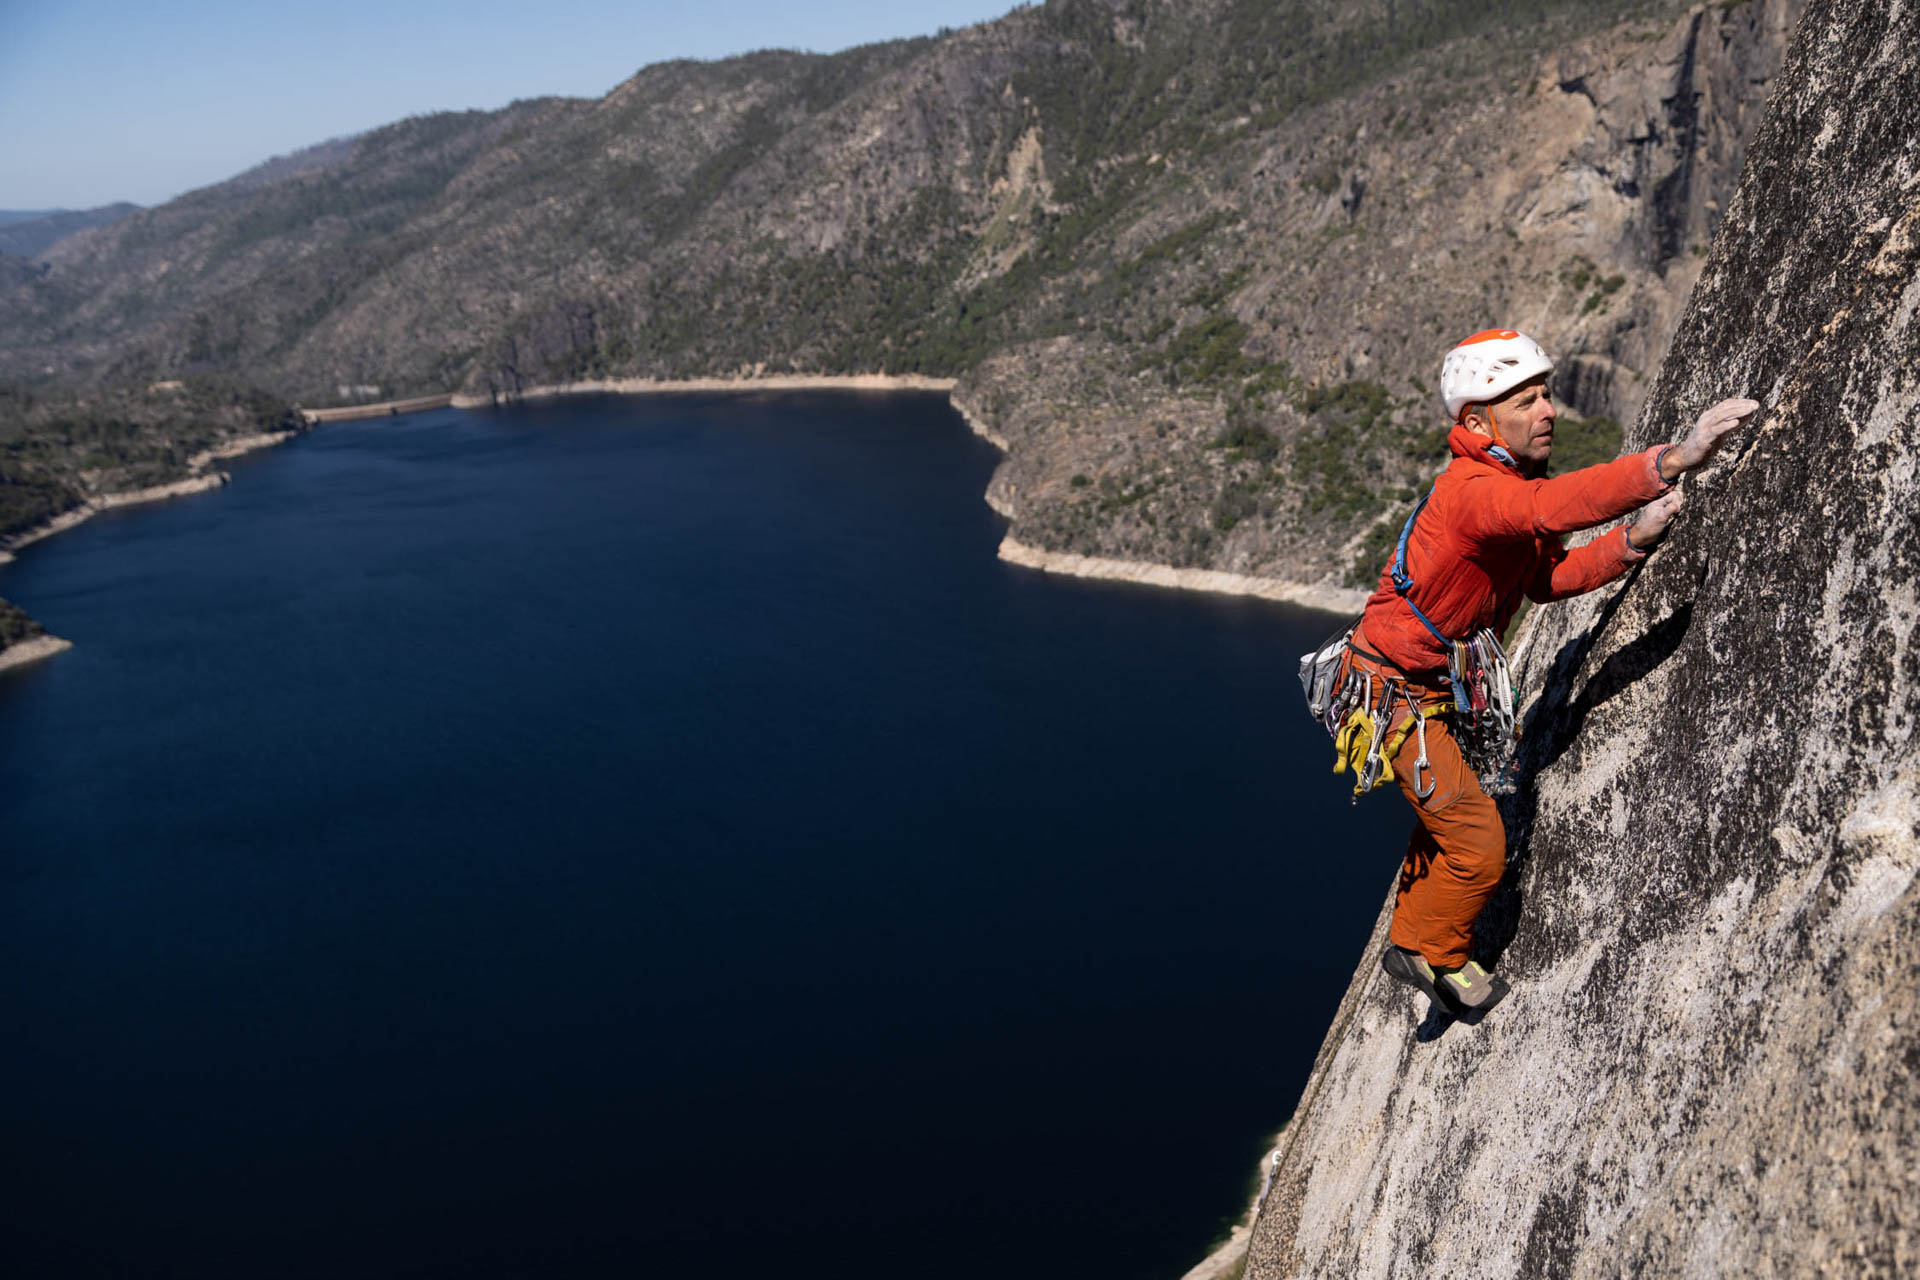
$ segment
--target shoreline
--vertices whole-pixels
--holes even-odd
[[[12,560],[14,551],[79,525],[102,511],[201,492],[223,486],[231,478],[225,473],[216,471],[138,490],[118,491],[93,496],[75,507],[51,517],[42,523],[0,541],[0,564]]]
[[[284,431],[255,433],[251,435],[236,437],[222,445],[190,456],[188,466],[195,471],[200,470],[213,461],[227,459],[283,443],[301,433],[292,429]]]
[[[12,561],[16,550],[74,527],[103,511],[194,494],[227,485],[232,479],[228,472],[207,469],[211,463],[277,444],[297,436],[296,431],[258,433],[235,438],[219,446],[191,455],[188,460],[190,474],[178,480],[135,490],[123,490],[94,495],[77,506],[0,541],[0,566]],[[9,654],[14,646],[0,652]]]
[[[1239,574],[1221,570],[1182,568],[1151,561],[1138,561],[1047,550],[1021,542],[1009,530],[1000,543],[996,555],[1003,561],[1042,572],[1072,577],[1123,582],[1173,589],[1259,598],[1341,615],[1358,614],[1370,594],[1360,590]],[[971,431],[1007,455],[1012,451],[1006,439],[987,426],[960,398],[950,395],[949,402]],[[982,499],[1011,523],[1015,512],[1002,502],[996,502],[991,485]]]
[[[1177,567],[1150,562],[1124,560],[1045,550],[1021,543],[1010,533],[1003,537],[997,554],[1001,560],[1047,573],[1219,594],[1245,596],[1298,605],[1334,614],[1358,614],[1370,594],[1359,590],[1239,574],[1226,571]]]
[[[568,383],[534,385],[508,395],[453,394],[448,400],[451,407],[463,409],[493,407],[497,404],[583,394],[676,394],[708,392],[837,390],[953,392],[958,379],[872,373],[847,375],[796,374],[759,376],[722,376],[672,380],[640,378],[595,379]]]
[[[530,386],[509,394],[457,393],[299,412],[312,424],[384,417],[442,407],[466,410],[496,407],[521,401],[589,394],[680,394],[701,392],[847,390],[943,392],[968,429],[1006,455],[1011,453],[1010,444],[955,394],[958,379],[873,373],[848,375],[805,374],[711,377],[676,380],[640,378],[598,379]],[[1357,614],[1369,596],[1366,591],[1203,569],[1183,569],[1154,562],[1125,560],[1049,551],[1022,543],[1009,534],[1001,542],[997,556],[1010,563],[1058,575],[1264,599],[1336,614]],[[1009,520],[1013,514],[994,502],[990,492],[982,499]]]
[[[1266,1197],[1270,1193],[1277,1160],[1284,1149],[1286,1130],[1284,1125],[1282,1130],[1271,1138],[1256,1167],[1257,1190],[1253,1192],[1242,1215],[1229,1229],[1228,1235],[1201,1261],[1181,1276],[1179,1280],[1232,1280],[1240,1274],[1239,1268],[1249,1251],[1254,1224]]]
[[[996,447],[1003,455],[1011,453],[1011,448],[1005,438],[992,430],[959,399],[949,394],[950,404],[974,434]]]
[[[15,643],[0,650],[0,673],[52,656],[73,647],[72,642],[49,634],[42,634]]]
[[[958,379],[873,373],[848,375],[797,374],[758,376],[720,376],[673,380],[644,378],[591,379],[574,382],[531,385],[509,393],[449,393],[318,409],[297,408],[309,425],[395,416],[445,407],[467,410],[571,395],[594,394],[674,394],[709,392],[823,390],[828,389],[889,391],[910,390],[952,392]]]

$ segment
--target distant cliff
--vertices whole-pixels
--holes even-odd
[[[1254,1232],[1247,1276],[1913,1275],[1920,1267],[1920,723],[1920,44],[1908,6],[1819,0],[1809,7],[1744,173],[1631,443],[1674,440],[1708,402],[1745,391],[1765,405],[1756,427],[1697,478],[1669,545],[1611,591],[1537,612],[1520,673],[1530,704],[1516,790],[1504,803],[1513,852],[1510,876],[1479,927],[1483,959],[1515,982],[1514,995],[1478,1027],[1421,1019],[1425,1004],[1383,978],[1365,955],[1285,1140],[1283,1160]]]

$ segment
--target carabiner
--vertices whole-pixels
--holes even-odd
[[[1408,691],[1406,699],[1414,718],[1419,749],[1413,773],[1413,789],[1416,797],[1423,801],[1432,795],[1436,786],[1435,780],[1431,777],[1432,771],[1428,755],[1425,734],[1425,714],[1417,701]],[[1424,789],[1420,786],[1423,773],[1428,775]]]

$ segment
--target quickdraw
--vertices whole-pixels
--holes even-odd
[[[1495,633],[1489,628],[1482,627],[1466,641],[1454,643],[1450,651],[1449,679],[1469,689],[1469,729],[1490,729],[1495,738],[1511,737],[1514,730],[1517,695],[1507,657]]]
[[[1422,702],[1406,682],[1352,664],[1349,659],[1325,721],[1335,740],[1335,774],[1351,770],[1355,777],[1352,800],[1396,778],[1393,763],[1410,735],[1417,735],[1418,750],[1411,780],[1416,797],[1424,800],[1432,794],[1435,786],[1424,727],[1428,718],[1454,709],[1452,701]]]

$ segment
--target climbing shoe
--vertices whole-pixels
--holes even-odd
[[[1476,962],[1470,961],[1458,968],[1433,970],[1442,990],[1454,1005],[1469,1012],[1483,1013],[1493,1008],[1509,992],[1509,986],[1502,978],[1488,973]]]
[[[1382,954],[1381,965],[1388,975],[1423,992],[1433,1004],[1446,1013],[1478,1015],[1491,1010],[1511,989],[1498,975],[1489,974],[1475,961],[1454,969],[1435,969],[1419,953],[1390,945]]]
[[[1443,1009],[1450,1009],[1450,1002],[1442,995],[1438,985],[1439,975],[1421,954],[1390,944],[1382,953],[1381,966],[1388,975],[1423,992],[1433,1004]]]

